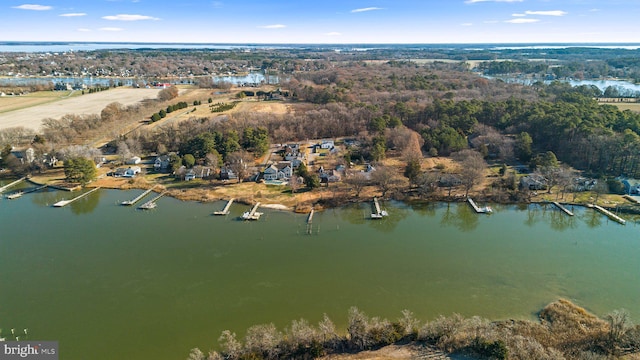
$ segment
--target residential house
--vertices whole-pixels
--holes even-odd
[[[29,148],[19,151],[12,151],[11,154],[12,154],[23,164],[30,164],[34,162],[35,160],[35,151],[33,148],[29,147]]]
[[[130,158],[125,161],[125,164],[130,165],[135,165],[140,164],[141,160],[141,158],[137,156],[135,156]]]
[[[192,180],[198,178],[202,179],[208,177],[212,175],[212,168],[204,166],[196,165],[185,174],[185,180]],[[193,173],[193,178],[191,179],[187,179],[187,176],[191,174],[189,173]]]
[[[154,162],[154,170],[157,171],[165,171],[169,169],[170,165],[170,159],[169,155],[163,155],[156,157],[156,158]]]
[[[321,167],[318,174],[321,182],[324,183],[336,182],[340,181],[342,177],[340,173],[336,170],[325,170]]]
[[[285,161],[276,164],[272,164],[266,168],[263,172],[263,180],[283,180],[285,181],[290,179],[293,175],[294,169],[291,161]]]
[[[524,189],[535,190],[543,190],[547,189],[547,179],[541,175],[537,174],[532,174],[527,176],[523,176],[520,180],[520,187]]]
[[[289,180],[293,175],[293,167],[291,161],[281,162],[276,164],[272,164],[266,168],[263,172],[263,180]]]
[[[124,174],[123,177],[133,178],[134,177],[141,172],[141,168],[138,166],[133,166],[126,169]]]
[[[227,166],[223,166],[220,170],[220,179],[223,180],[236,180],[238,179],[237,175],[231,168]]]
[[[597,179],[591,179],[580,177],[573,179],[573,190],[577,192],[586,191],[590,191],[594,189],[597,184]]]
[[[304,163],[306,158],[304,154],[300,151],[300,147],[297,143],[295,147],[288,145],[285,147],[284,158],[287,161],[291,161],[293,168],[297,168],[303,163]]]
[[[267,181],[273,180],[277,180],[278,178],[278,168],[274,165],[272,164],[266,168],[263,172],[263,179]]]
[[[196,174],[193,169],[190,169],[186,172],[185,177],[185,181],[190,181],[196,179]]]
[[[127,170],[127,168],[118,168],[111,174],[115,177],[124,177]]]
[[[320,146],[321,149],[331,149],[335,147],[334,142],[335,141],[326,139],[321,141]]]
[[[626,194],[631,195],[636,194],[640,194],[640,181],[635,179],[622,179],[621,182],[623,183],[625,191]]]
[[[278,179],[281,180],[286,180],[290,179],[293,175],[293,167],[292,162],[288,161],[290,162],[281,162],[276,165],[278,170]]]

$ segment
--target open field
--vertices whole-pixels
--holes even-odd
[[[113,102],[118,102],[126,106],[136,103],[144,99],[156,98],[159,91],[158,89],[146,89],[119,88],[56,101],[45,104],[34,102],[33,106],[25,108],[23,103],[22,109],[0,113],[0,129],[20,126],[37,130],[40,128],[42,120],[46,118],[59,118],[66,114],[99,114],[104,107]]]
[[[613,105],[616,106],[620,111],[629,110],[636,112],[640,112],[640,103],[600,103],[603,104]]]
[[[0,97],[0,113],[17,110],[38,105],[63,99],[78,95],[80,94],[80,92],[70,91],[42,91],[25,95],[7,96]]]

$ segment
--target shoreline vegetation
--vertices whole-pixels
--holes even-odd
[[[424,358],[455,359],[529,359],[544,360],[577,359],[600,360],[616,358],[637,360],[640,349],[640,325],[634,326],[625,310],[615,310],[603,318],[599,318],[566,299],[560,299],[544,307],[538,314],[538,321],[526,320],[511,320],[492,321],[475,316],[468,319],[456,313],[450,316],[440,316],[434,320],[426,322],[416,319],[411,311],[403,310],[398,319],[392,320],[370,317],[356,307],[349,308],[346,332],[339,332],[327,315],[315,326],[304,319],[294,320],[283,330],[278,330],[273,323],[251,326],[242,341],[236,334],[228,330],[223,331],[218,340],[218,351],[204,352],[197,348],[191,350],[188,360],[249,359],[322,359],[326,360],[375,359],[407,359]]]
[[[317,211],[344,206],[349,204],[370,202],[375,197],[384,200],[393,200],[407,203],[416,202],[465,202],[467,197],[459,192],[448,196],[444,194],[434,195],[427,197],[417,195],[410,190],[396,193],[382,197],[373,187],[357,197],[353,196],[348,196],[343,193],[337,194],[335,190],[307,194],[303,193],[293,194],[276,186],[275,195],[270,195],[265,189],[265,184],[253,182],[236,183],[223,185],[209,185],[199,182],[191,187],[185,188],[167,186],[159,182],[151,182],[144,178],[126,179],[122,178],[118,179],[104,176],[95,181],[85,185],[84,188],[99,188],[117,190],[147,190],[153,188],[155,193],[163,193],[167,196],[183,201],[193,201],[206,203],[220,201],[227,201],[233,198],[234,202],[246,205],[253,205],[257,202],[261,203],[261,207],[275,210],[288,211],[299,213],[308,213],[313,209]],[[582,201],[573,201],[561,200],[562,204],[566,206],[592,207],[597,202],[602,208],[620,213],[636,215],[640,213],[640,208],[619,206],[619,204],[637,204],[623,195],[603,195],[588,192],[581,197]],[[480,192],[470,192],[468,196],[479,202],[506,205],[551,204],[556,201],[556,195],[543,193],[534,197],[517,201],[495,199]],[[83,185],[64,182],[63,178],[41,175],[28,177],[27,181],[38,186],[46,185],[51,188],[63,191],[78,191],[83,189]],[[270,201],[269,197],[276,197],[275,201]],[[594,201],[599,196],[600,202]]]

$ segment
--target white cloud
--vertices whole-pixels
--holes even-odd
[[[530,15],[550,16],[563,16],[567,14],[567,12],[560,10],[553,10],[551,11],[525,11],[525,14]]]
[[[29,10],[42,11],[49,10],[50,10],[54,7],[50,6],[33,4],[25,4],[21,5],[12,7],[16,9]]]
[[[213,1],[212,3],[212,7],[217,8],[222,8],[224,6],[223,2],[219,1]]]
[[[328,32],[330,33],[326,33],[323,35],[330,36],[339,36],[343,35],[339,32]]]
[[[80,17],[88,15],[85,13],[64,13],[66,14],[61,14],[58,16],[65,17]]]
[[[123,31],[124,30],[123,28],[111,27],[104,27],[99,29],[100,31],[115,32]]]
[[[82,32],[91,32],[91,29],[85,28],[78,28],[77,31]]]
[[[484,21],[483,23],[488,24],[495,24],[501,22],[497,20],[486,20],[488,21]]]
[[[273,25],[269,25],[259,26],[259,28],[268,29],[277,29],[286,28],[286,25],[280,24],[271,24]]]
[[[515,13],[511,15],[514,17],[524,17],[527,15],[525,14],[519,13]]]
[[[471,26],[474,24],[472,23],[462,23],[461,26]]]
[[[517,19],[513,19],[505,21],[507,23],[518,24],[535,23],[540,21],[539,19],[523,18],[515,18]]]
[[[474,3],[487,2],[503,2],[510,3],[519,2],[523,2],[523,0],[466,0],[465,3],[470,4]]]
[[[601,11],[601,9],[595,8],[591,9],[590,8],[589,12],[597,12]]]
[[[366,12],[370,11],[383,10],[383,8],[375,7],[369,7],[365,8],[360,8],[351,10],[351,13],[355,13]]]
[[[144,15],[124,14],[119,14],[117,15],[103,16],[102,18],[106,20],[121,21],[130,21],[151,20],[161,20],[158,18]]]

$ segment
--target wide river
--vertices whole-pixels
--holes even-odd
[[[391,215],[381,221],[369,220],[370,203],[315,213],[311,235],[307,234],[306,216],[266,209],[258,222],[241,222],[236,219],[249,206],[236,203],[227,217],[211,216],[225,204],[185,202],[166,197],[159,200],[157,209],[147,212],[117,205],[142,191],[100,190],[64,208],[52,208],[53,203],[72,194],[56,191],[35,192],[14,200],[0,199],[0,324],[2,336],[11,338],[11,327],[19,334],[27,327],[30,340],[59,340],[61,359],[184,359],[193,346],[206,350],[216,347],[221,330],[231,329],[242,337],[246,328],[254,324],[273,322],[280,328],[303,316],[315,324],[326,312],[341,329],[345,327],[348,307],[356,305],[370,315],[397,319],[402,309],[410,309],[421,319],[432,319],[440,314],[478,315],[492,319],[534,319],[538,309],[563,296],[600,315],[625,307],[636,321],[640,319],[640,228],[630,221],[624,227],[589,209],[577,208],[572,218],[554,208],[541,206],[495,206],[493,215],[476,215],[466,203],[409,205],[395,202],[382,203]]]

